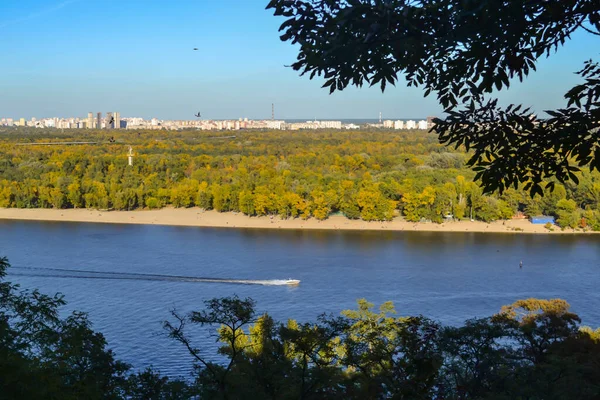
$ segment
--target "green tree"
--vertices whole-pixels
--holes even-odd
[[[245,214],[251,216],[256,215],[255,206],[255,200],[254,196],[251,192],[247,191],[241,191],[239,194],[239,203],[240,211]]]
[[[213,196],[208,184],[206,181],[202,181],[199,185],[198,192],[196,199],[196,203],[201,209],[209,210],[213,208]]]
[[[404,215],[408,221],[417,222],[423,218],[432,220],[433,221],[437,221],[441,220],[441,216],[436,213],[433,206],[436,198],[436,192],[434,188],[430,186],[426,186],[420,194],[417,194],[409,192],[404,194],[402,199]]]
[[[312,201],[311,213],[313,217],[319,220],[327,219],[331,211],[331,207],[329,203],[325,193],[320,190],[316,190],[311,193]]]
[[[20,290],[19,286],[4,281],[9,264],[7,258],[0,258],[0,373],[1,398],[117,399],[123,397],[123,385],[128,366],[116,360],[112,351],[106,349],[106,341],[102,335],[91,330],[89,321],[84,313],[75,312],[64,319],[59,318],[59,310],[65,303],[61,295],[48,296],[36,291],[31,292]]]
[[[153,197],[148,197],[145,202],[147,208],[148,207],[150,209],[156,209],[161,207],[160,202],[157,198]]]
[[[227,398],[231,382],[230,374],[237,362],[243,355],[243,351],[248,344],[246,335],[243,329],[255,320],[255,302],[251,299],[240,299],[236,296],[220,299],[213,299],[205,302],[206,309],[180,316],[175,310],[171,313],[176,322],[164,321],[164,328],[170,337],[184,345],[193,359],[195,364],[206,372],[201,377],[205,379],[204,383],[208,386],[209,392],[222,398]],[[224,346],[221,349],[221,353],[227,355],[228,361],[225,367],[209,360],[206,355],[202,354],[198,348],[194,347],[185,329],[187,323],[202,326],[206,325],[211,326],[215,325],[219,326],[219,337]]]
[[[560,227],[564,228],[569,227],[574,229],[578,227],[581,218],[581,214],[577,208],[576,202],[572,200],[562,199],[556,205],[558,219],[557,222]]]
[[[378,314],[372,311],[374,305],[361,298],[358,302],[358,310],[349,310],[341,312],[348,324],[341,346],[344,355],[342,361],[355,376],[353,380],[359,383],[361,389],[358,394],[357,398],[406,398],[423,399],[433,397],[439,368],[442,364],[442,358],[438,348],[437,332],[439,326],[424,318],[396,318],[390,315],[396,313],[392,303],[388,302],[381,305]]]
[[[10,182],[7,180],[4,180],[0,181],[0,207],[7,208],[11,206],[12,205],[14,196],[11,189]]]
[[[50,197],[50,202],[54,208],[59,209],[65,208],[64,207],[66,203],[66,196],[65,196],[60,188],[52,188],[49,193]]]
[[[132,399],[165,400],[187,400],[193,398],[198,395],[197,391],[190,387],[185,381],[179,380],[171,380],[167,377],[161,375],[150,367],[143,371],[130,375],[127,380],[125,387],[125,393],[127,397]]]
[[[377,190],[366,190],[364,189],[359,191],[357,196],[356,201],[360,210],[360,215],[363,220],[368,221],[383,221],[392,219],[396,203],[392,200],[388,200],[382,193]]]

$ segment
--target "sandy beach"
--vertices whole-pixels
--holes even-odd
[[[424,231],[441,232],[477,232],[510,233],[565,234],[588,234],[593,232],[574,231],[570,229],[562,230],[554,226],[554,231],[550,231],[542,225],[535,225],[526,220],[519,220],[497,221],[492,223],[464,221],[439,224],[433,223],[413,223],[397,218],[389,222],[367,222],[359,220],[350,220],[342,216],[333,216],[324,221],[295,219],[282,220],[278,217],[249,217],[239,213],[221,213],[214,211],[206,211],[196,208],[181,209],[167,208],[156,210],[122,211],[107,211],[84,209],[28,209],[0,208],[0,220],[22,220],[133,224],[235,228],[280,229],[342,230]]]

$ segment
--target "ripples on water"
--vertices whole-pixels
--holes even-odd
[[[0,222],[0,255],[8,256],[13,266],[8,278],[29,289],[38,288],[46,293],[63,292],[68,302],[67,309],[88,311],[96,329],[104,333],[118,357],[140,368],[152,364],[170,375],[184,375],[190,372],[191,360],[180,346],[165,337],[160,326],[173,308],[186,312],[200,309],[206,299],[235,295],[256,299],[259,313],[267,311],[276,319],[294,318],[303,321],[313,320],[323,312],[338,314],[341,310],[355,307],[356,299],[365,298],[377,304],[391,299],[401,315],[422,314],[447,324],[458,324],[470,318],[487,316],[498,311],[501,306],[526,297],[565,298],[588,325],[600,326],[600,236],[398,232],[276,231],[214,229],[201,228],[63,223]],[[214,358],[216,345],[211,331],[198,331],[194,336],[196,343]],[[302,281],[298,287],[279,284],[289,277]]]

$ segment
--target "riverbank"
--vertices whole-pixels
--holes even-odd
[[[460,232],[521,233],[554,234],[585,234],[589,232],[574,231],[570,229],[562,231],[558,227],[554,227],[554,231],[550,231],[542,225],[535,225],[526,220],[497,221],[492,223],[487,223],[476,221],[467,221],[447,222],[442,224],[428,223],[414,223],[398,218],[388,222],[368,222],[360,220],[350,220],[342,216],[333,216],[324,221],[295,219],[283,220],[277,217],[249,217],[239,213],[219,213],[215,211],[206,211],[196,208],[181,209],[167,208],[156,210],[122,211],[103,211],[84,209],[68,209],[64,210],[50,209],[30,209],[0,208],[0,220],[22,220],[132,224],[211,227],[236,228],[281,229],[332,230],[370,230],[403,231]]]

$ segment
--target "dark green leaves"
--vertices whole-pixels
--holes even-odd
[[[344,89],[350,84],[360,86],[366,81],[371,85],[379,85],[382,91],[398,80],[398,74],[402,73],[409,86],[423,86],[425,95],[434,94],[449,116],[436,127],[442,143],[457,146],[463,145],[475,152],[470,164],[483,167],[476,172],[486,191],[499,190],[527,181],[532,194],[541,193],[541,181],[555,175],[561,182],[577,179],[570,165],[598,167],[598,132],[600,88],[600,67],[589,60],[580,74],[586,82],[572,89],[566,96],[570,108],[549,112],[551,119],[547,121],[530,119],[527,110],[513,109],[499,110],[495,103],[484,101],[484,94],[510,87],[511,78],[522,80],[536,69],[537,59],[554,53],[586,20],[593,27],[600,27],[600,2],[593,0],[544,1],[450,0],[381,1],[377,0],[272,0],[267,7],[286,19],[280,28],[285,31],[282,40],[300,44],[300,49],[294,69],[312,77],[323,76],[330,93]]]
[[[464,146],[473,153],[467,164],[477,172],[476,179],[481,180],[485,192],[502,191],[506,188],[522,183],[532,196],[543,193],[541,182],[555,176],[562,183],[571,180],[577,185],[579,181],[576,173],[584,166],[589,165],[592,169],[598,167],[600,152],[600,119],[594,116],[598,113],[598,104],[594,102],[588,110],[583,104],[582,109],[574,107],[546,112],[551,118],[542,120],[532,116],[530,110],[511,105],[505,109],[499,108],[496,101],[472,102],[466,109],[449,111],[446,119],[437,119],[434,131],[439,134],[439,140],[447,145]],[[588,93],[597,90],[592,85],[598,79],[594,76],[588,78],[588,82],[578,93]],[[595,74],[599,71],[590,68]]]
[[[454,0],[379,1],[371,0],[338,1],[294,0],[271,0],[267,7],[277,16],[287,17],[279,29],[285,32],[281,40],[300,44],[300,49],[294,69],[304,73],[313,72],[328,79],[336,77],[336,85],[326,84],[330,90],[342,90],[349,84],[365,81],[380,85],[384,91],[387,83],[394,83],[397,79],[396,73],[403,72],[409,85],[424,86],[426,90],[438,92],[438,98],[444,107],[456,106],[465,94],[464,89],[473,90],[473,83],[477,88],[475,95],[510,86],[510,78],[516,76],[521,80],[534,70],[537,59],[564,43],[574,29],[586,18],[594,19],[600,7],[591,0],[562,2],[514,2],[510,3],[487,0],[472,1]]]

